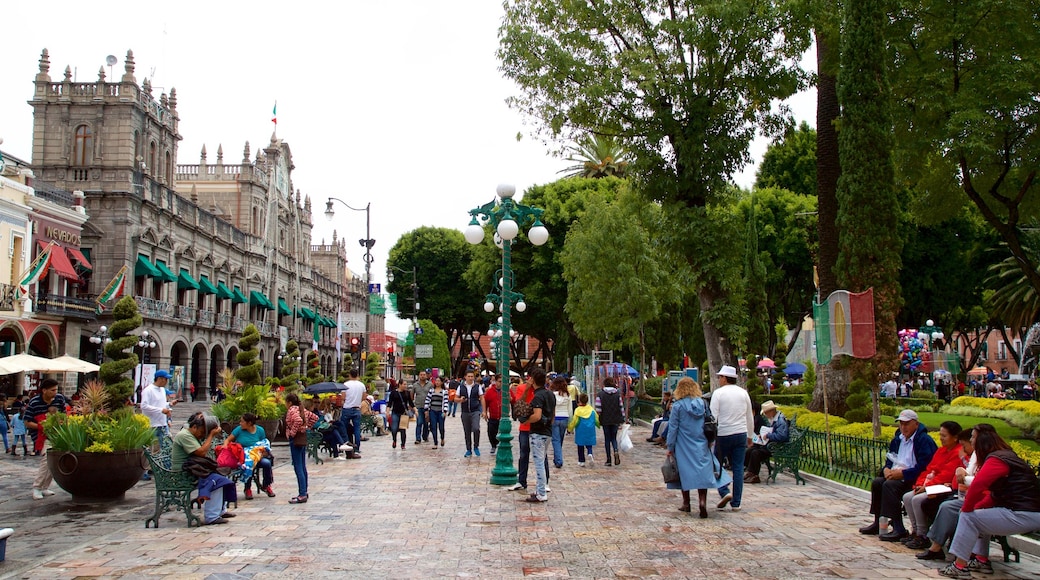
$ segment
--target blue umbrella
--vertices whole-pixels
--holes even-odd
[[[797,362],[786,365],[785,369],[785,373],[790,376],[799,376],[804,375],[807,369],[806,365]]]

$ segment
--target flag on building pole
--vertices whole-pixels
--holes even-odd
[[[126,281],[126,274],[129,268],[124,264],[106,288],[101,292],[96,301],[96,313],[100,315],[106,308],[106,304],[110,301],[119,297],[124,292]]]
[[[51,255],[56,243],[52,241],[40,252],[35,260],[30,265],[26,272],[22,275],[17,292],[17,298],[27,295],[29,290],[28,286],[37,282],[46,272],[50,262]]]
[[[819,364],[827,364],[834,355],[847,355],[857,358],[871,358],[876,352],[873,295],[872,288],[860,293],[853,293],[843,290],[834,291],[822,304],[814,304],[814,311],[816,342],[816,359]]]
[[[318,322],[317,317],[315,317],[313,329],[313,341],[312,350],[318,351],[318,346],[320,338],[320,331]]]
[[[272,122],[276,127],[277,125],[277,101],[275,101],[274,106],[272,112]]]

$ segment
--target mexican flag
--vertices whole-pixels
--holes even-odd
[[[320,331],[319,324],[316,317],[314,321],[313,332],[313,346],[312,350],[318,351],[318,347],[320,338]]]
[[[843,290],[835,291],[821,304],[814,304],[814,311],[816,342],[816,356],[818,364],[826,364],[836,355],[847,355],[857,358],[871,358],[876,352],[873,295],[872,288],[860,293],[853,293]]]
[[[28,294],[28,286],[35,283],[46,273],[51,257],[51,253],[56,245],[52,242],[45,247],[38,256],[20,282],[18,290],[19,296]]]
[[[119,297],[125,290],[127,266],[124,265],[102,293],[98,297],[96,301],[96,313],[101,314],[105,309],[105,305],[111,300]]]

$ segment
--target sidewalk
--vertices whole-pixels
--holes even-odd
[[[151,482],[140,482],[121,503],[104,506],[78,506],[55,484],[56,496],[40,501],[31,501],[30,486],[37,459],[0,459],[0,527],[14,527],[0,577],[38,579],[101,577],[122,579],[175,574],[180,579],[267,578],[519,578],[527,576],[586,578],[936,578],[938,564],[921,563],[910,550],[856,533],[866,521],[867,504],[860,497],[814,482],[804,487],[783,476],[776,485],[746,486],[742,512],[716,511],[717,494],[710,492],[709,520],[678,511],[679,493],[663,489],[659,470],[664,451],[644,442],[649,430],[633,427],[634,452],[622,455],[621,467],[604,467],[601,447],[595,465],[578,469],[573,441],[565,441],[565,467],[551,470],[551,492],[547,504],[526,504],[522,494],[487,484],[494,461],[484,432],[480,457],[465,459],[459,418],[448,418],[447,447],[415,446],[411,436],[406,450],[390,449],[390,437],[373,437],[362,445],[363,460],[309,462],[310,501],[297,507],[286,502],[297,491],[286,445],[276,445],[275,497],[240,501],[236,518],[226,525],[187,529],[183,514],[165,513],[158,530],[143,527],[155,501]],[[994,578],[1035,578],[1040,572],[1040,561],[1024,556],[1021,564],[994,563]],[[178,404],[175,415],[178,425],[193,411],[206,404]]]

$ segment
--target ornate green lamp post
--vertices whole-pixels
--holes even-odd
[[[486,312],[492,312],[497,304],[501,315],[497,323],[492,325],[497,364],[497,371],[502,384],[502,418],[499,429],[496,462],[490,481],[493,485],[511,485],[517,483],[517,472],[513,462],[512,441],[508,387],[509,373],[509,341],[512,330],[510,317],[513,306],[521,313],[526,309],[522,294],[513,291],[514,283],[511,261],[511,246],[522,226],[531,225],[527,238],[536,246],[542,245],[548,240],[549,232],[539,220],[544,210],[523,205],[514,201],[515,186],[504,184],[497,187],[498,198],[469,212],[472,219],[464,234],[469,243],[476,245],[484,239],[484,224],[490,224],[496,233],[495,242],[502,250],[502,268],[496,274],[500,294],[489,294],[484,306]]]

